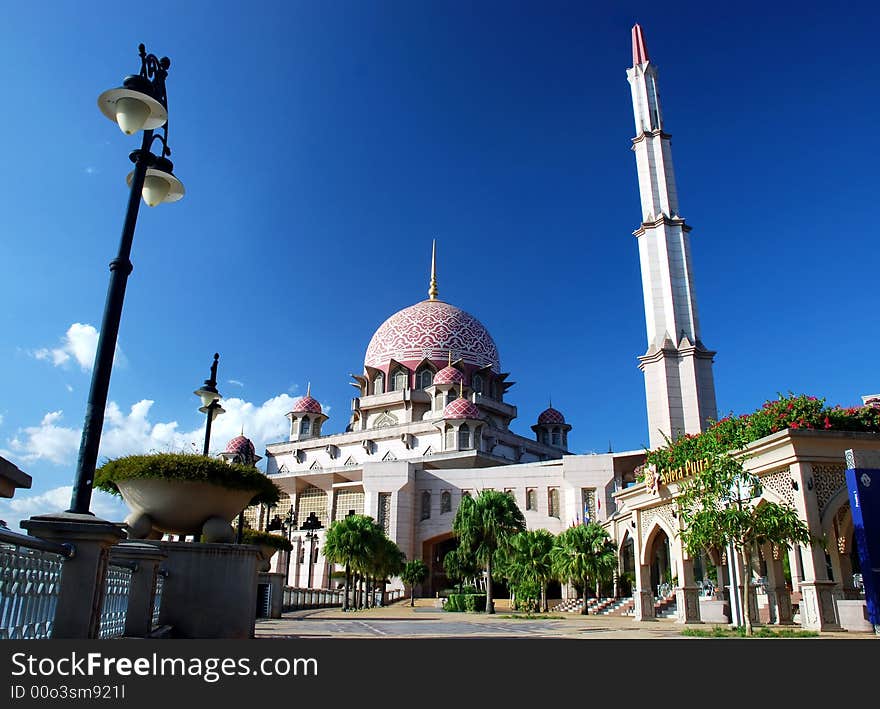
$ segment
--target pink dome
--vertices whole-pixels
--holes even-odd
[[[291,413],[307,413],[322,414],[322,408],[319,402],[308,394],[297,401],[293,406]]]
[[[538,424],[564,424],[565,420],[563,414],[554,408],[550,407],[541,413],[538,418]]]
[[[436,384],[456,384],[463,381],[463,375],[459,370],[451,366],[447,366],[439,371],[434,378],[433,383]]]
[[[443,417],[447,419],[480,419],[482,416],[478,408],[469,400],[465,398],[457,398],[445,406],[443,413]]]
[[[404,309],[388,318],[374,334],[368,346],[365,357],[365,366],[380,368],[387,366],[392,359],[398,362],[417,362],[427,358],[436,362],[446,362],[449,355],[477,367],[490,367],[496,372],[500,371],[499,357],[496,345],[486,328],[473,316],[458,308],[439,300],[426,300]]]
[[[242,435],[240,435],[230,440],[227,444],[225,451],[226,453],[237,454],[246,457],[252,457],[256,455],[254,446],[250,439]]]

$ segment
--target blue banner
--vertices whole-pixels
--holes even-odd
[[[869,620],[876,628],[880,628],[880,469],[866,468],[847,468],[846,477],[853,520],[855,540],[862,576]]]

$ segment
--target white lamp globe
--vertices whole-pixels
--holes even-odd
[[[123,96],[116,101],[115,106],[115,113],[116,121],[122,131],[127,135],[131,135],[143,129],[147,120],[151,114],[151,109],[149,105],[140,99],[129,96]]]
[[[142,193],[143,198],[147,205],[151,207],[156,206],[164,201],[168,194],[171,186],[169,181],[160,175],[154,174],[147,174],[145,178]]]

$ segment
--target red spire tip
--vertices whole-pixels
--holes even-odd
[[[649,60],[644,34],[640,25],[637,22],[632,29],[632,43],[633,65],[636,66],[648,62]]]

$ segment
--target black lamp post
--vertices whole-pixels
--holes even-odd
[[[291,506],[288,511],[283,523],[283,528],[286,533],[286,536],[289,543],[292,543],[292,533],[296,524],[296,517],[294,508]],[[289,571],[292,551],[292,547],[287,553],[285,565],[285,585],[287,585],[289,581]]]
[[[308,575],[307,588],[311,588],[314,557],[314,546],[318,535],[316,530],[324,528],[314,512],[310,512],[306,520],[300,528],[302,530],[307,530],[305,537],[310,540],[310,544],[308,566]]]
[[[193,393],[199,396],[203,404],[199,411],[206,414],[207,419],[203,455],[207,456],[209,453],[210,437],[212,424],[213,419],[225,412],[219,402],[221,397],[216,387],[216,375],[219,357],[219,353],[215,353],[213,362],[211,368],[210,378],[204,381],[204,384]]]
[[[127,177],[130,193],[117,257],[110,264],[111,274],[93,370],[69,512],[91,514],[89,510],[94,476],[127,280],[132,268],[130,255],[141,196],[151,206],[180,199],[184,193],[183,184],[174,176],[167,139],[167,103],[165,80],[170,64],[168,57],[159,58],[146,52],[143,43],[139,47],[141,65],[140,74],[126,77],[122,87],[104,92],[98,99],[99,109],[128,135],[144,130],[141,148],[129,154],[135,168]],[[161,156],[156,156],[150,151],[156,138],[162,144]],[[161,127],[164,135],[154,135],[154,130]]]

